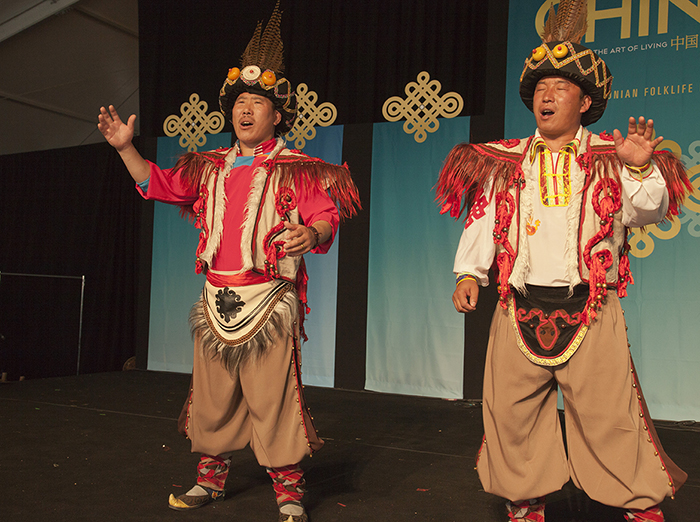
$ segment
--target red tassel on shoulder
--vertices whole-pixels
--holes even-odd
[[[522,153],[510,153],[499,150],[488,144],[476,144],[462,143],[455,146],[446,157],[439,175],[438,181],[434,188],[436,192],[435,199],[441,207],[441,214],[449,212],[453,218],[458,219],[473,202],[474,196],[478,190],[483,188],[488,181],[494,179],[492,191],[499,191],[511,184],[513,179],[519,176],[522,171],[521,163]]]
[[[674,154],[668,151],[658,151],[653,153],[652,158],[659,168],[661,173],[665,180],[669,196],[669,207],[665,218],[668,220],[680,213],[680,209],[686,197],[694,191],[692,184],[688,178],[687,173],[683,164]]]

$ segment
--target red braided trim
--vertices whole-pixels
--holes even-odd
[[[306,269],[304,257],[302,257],[299,267],[297,271],[295,286],[297,294],[299,298],[299,324],[300,334],[306,343],[308,338],[305,332],[304,324],[306,315],[312,311],[308,305],[307,287],[309,278]]]
[[[340,219],[352,218],[361,209],[361,205],[358,190],[352,179],[349,169],[346,163],[340,166],[324,162],[320,159],[299,153],[294,155],[279,155],[262,163],[271,171],[278,168],[279,185],[289,185],[293,182],[297,186],[303,186],[307,188],[315,186],[322,190],[327,192],[338,208]]]
[[[275,195],[275,208],[276,212],[282,221],[270,229],[263,240],[263,250],[265,254],[265,275],[272,278],[276,278],[279,274],[277,261],[286,255],[283,248],[285,240],[274,240],[285,229],[284,222],[289,220],[289,212],[297,208],[297,202],[296,195],[290,187],[284,186],[280,186]]]
[[[606,272],[612,265],[613,257],[610,251],[606,249],[596,252],[592,257],[591,250],[606,237],[612,237],[614,216],[622,207],[619,185],[609,178],[599,180],[593,191],[592,200],[593,209],[600,219],[600,229],[588,242],[583,252],[583,259],[589,271],[589,297],[584,310],[589,312],[583,316],[583,323],[587,325],[597,316],[597,309],[602,307],[602,303],[607,294]]]
[[[200,229],[199,242],[196,251],[196,263],[195,270],[198,275],[203,271],[203,264],[199,256],[205,249],[210,233],[205,216],[207,211],[206,204],[208,200],[209,192],[206,185],[202,185],[200,189],[200,197],[195,203],[192,208],[195,218],[195,227]],[[218,170],[216,170],[213,175],[218,176]]]
[[[185,153],[179,158],[174,166],[170,171],[171,175],[179,174],[181,187],[186,191],[194,191],[206,184],[206,180],[211,175],[218,175],[219,171],[225,166],[225,158],[230,149],[218,149],[215,151]],[[191,219],[196,216],[192,205],[187,204],[180,206],[180,216],[186,218]]]
[[[279,274],[277,265],[277,261],[286,255],[286,254],[283,248],[285,241],[281,240],[274,241],[274,238],[285,228],[282,221],[270,229],[263,241],[263,248],[266,260],[265,263],[265,275],[272,278],[276,278]]]
[[[496,262],[499,270],[498,277],[498,288],[500,305],[505,309],[507,308],[507,297],[510,293],[510,288],[508,281],[513,267],[515,256],[515,252],[508,238],[508,228],[511,223],[515,210],[515,201],[513,195],[504,190],[496,194],[496,216],[494,222],[495,226],[493,231],[494,243],[503,247],[504,251],[499,253],[496,258]]]
[[[630,246],[627,239],[628,231],[625,227],[625,236],[623,245],[623,249],[621,253],[618,268],[618,280],[617,293],[620,298],[627,297],[627,284],[634,284],[634,280],[632,276],[628,254],[630,250]]]
[[[289,211],[294,210],[297,206],[297,201],[295,192],[289,186],[280,186],[275,196],[275,206],[277,214],[284,220],[285,217]]]

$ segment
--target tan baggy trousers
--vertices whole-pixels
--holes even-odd
[[[323,442],[318,436],[305,403],[301,378],[298,340],[290,335],[278,340],[268,347],[265,355],[258,360],[245,363],[233,375],[222,366],[219,356],[212,359],[203,354],[199,340],[195,340],[195,350],[192,387],[186,429],[188,437],[192,440],[192,452],[214,455],[224,455],[250,445],[260,465],[273,468],[297,464],[306,456],[322,447]]]
[[[610,506],[634,509],[646,509],[675,494],[688,476],[664,454],[646,407],[629,352],[624,316],[617,296],[608,294],[607,301],[592,324],[577,352],[564,364],[553,367],[543,367],[530,362],[518,348],[514,330],[507,311],[498,306],[493,317],[485,367],[483,402],[484,440],[478,456],[477,470],[485,491],[516,501],[540,497],[560,489],[570,479],[592,499]],[[568,457],[563,443],[557,408],[557,386],[563,394]]]

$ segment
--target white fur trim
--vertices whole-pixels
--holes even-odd
[[[267,170],[262,166],[257,168],[254,174],[246,204],[244,218],[243,222],[241,226],[242,231],[241,240],[241,254],[243,266],[237,273],[243,273],[254,268],[251,245],[256,222],[257,211],[261,204],[262,194],[267,178]],[[286,143],[283,138],[277,138],[277,143],[275,147],[269,154],[269,158],[275,158],[285,147]]]
[[[509,283],[521,293],[527,296],[527,291],[525,283],[530,271],[530,260],[529,241],[525,224],[528,218],[533,215],[533,199],[536,195],[538,184],[537,178],[529,175],[526,179],[526,183],[520,195],[520,207],[518,210],[518,250],[511,274],[509,278]],[[523,172],[530,174],[536,169],[531,169],[529,154],[522,165]]]
[[[579,270],[579,231],[581,215],[581,207],[583,195],[583,189],[586,179],[585,173],[580,167],[573,157],[570,166],[571,174],[570,178],[571,186],[571,197],[566,214],[567,220],[567,233],[564,254],[567,274],[569,279],[569,296],[573,295],[573,291],[574,287],[582,282]],[[584,127],[579,152],[579,156],[586,152],[587,142],[589,133]]]
[[[228,177],[238,154],[238,148],[237,143],[229,152],[226,156],[225,161],[225,166],[219,173],[214,186],[208,186],[208,190],[214,190],[215,194],[214,206],[215,206],[214,214],[211,219],[207,219],[211,226],[210,236],[207,240],[205,250],[198,256],[209,265],[210,265],[220,246],[221,237],[223,230],[223,217],[225,213],[226,199],[224,187],[225,181]]]

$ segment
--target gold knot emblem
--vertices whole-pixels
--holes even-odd
[[[407,119],[402,128],[408,134],[415,133],[414,140],[420,144],[425,141],[428,133],[435,133],[439,127],[438,117],[453,118],[459,115],[464,105],[461,95],[455,92],[448,92],[440,97],[441,83],[437,80],[430,80],[429,72],[423,71],[417,75],[417,82],[410,82],[405,86],[406,99],[396,96],[386,100],[382,108],[382,113],[386,120],[392,122]]]
[[[181,105],[181,116],[171,115],[166,118],[163,125],[163,129],[166,135],[170,137],[180,135],[179,146],[193,152],[205,145],[207,140],[206,134],[216,134],[220,132],[225,122],[223,115],[218,110],[207,115],[208,105],[206,101],[201,101],[198,94],[194,93],[190,95],[189,101]]]

